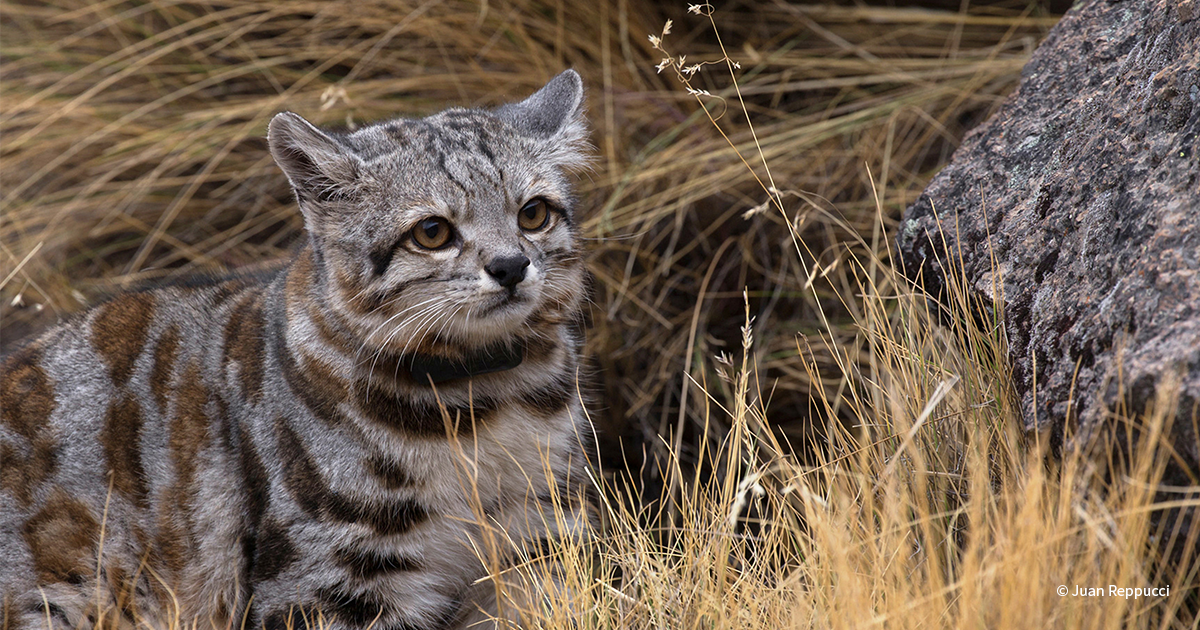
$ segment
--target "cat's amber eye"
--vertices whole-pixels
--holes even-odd
[[[443,249],[453,241],[453,229],[446,219],[439,217],[429,217],[420,221],[412,230],[412,236],[414,241],[423,248],[433,250]]]
[[[547,202],[543,199],[539,198],[535,198],[527,202],[521,209],[518,214],[518,221],[521,229],[529,232],[540,230],[548,225],[550,218],[550,213]]]

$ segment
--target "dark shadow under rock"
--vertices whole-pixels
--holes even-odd
[[[950,163],[905,214],[897,241],[904,274],[923,284],[934,298],[945,298],[946,273],[959,273],[975,296],[986,300],[997,291],[1004,308],[1014,381],[1027,429],[1050,430],[1057,439],[1078,428],[1080,437],[1097,435],[1110,409],[1121,403],[1134,413],[1145,409],[1164,379],[1179,377],[1179,405],[1171,436],[1179,464],[1167,473],[1174,483],[1197,484],[1200,462],[1200,224],[1200,0],[1082,0],[1055,27],[1024,70],[1021,84],[991,119],[968,135]]]

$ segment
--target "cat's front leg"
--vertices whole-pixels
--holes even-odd
[[[493,559],[483,559],[490,575],[472,585],[467,594],[467,606],[461,621],[455,628],[485,630],[528,627],[531,618],[554,619],[557,624],[572,627],[577,619],[578,601],[572,585],[579,581],[577,574],[590,572],[591,562],[589,541],[594,532],[594,520],[590,502],[561,500],[556,496],[553,500],[545,496],[536,506],[525,506],[519,525],[510,520],[508,526],[485,531],[483,547],[491,549]]]

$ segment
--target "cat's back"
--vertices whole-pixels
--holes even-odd
[[[181,564],[189,544],[181,539],[168,503],[187,499],[190,476],[218,474],[221,426],[228,424],[229,403],[218,396],[230,367],[221,358],[230,357],[234,374],[261,362],[253,328],[264,326],[273,273],[222,279],[204,279],[122,294],[55,327],[3,359],[0,369],[0,557],[0,587],[7,599],[37,584],[79,585],[95,578],[98,555],[120,557],[136,550],[154,549],[159,556],[179,555],[174,563]],[[115,583],[127,583],[139,567],[134,561],[124,562],[126,575],[105,576]]]

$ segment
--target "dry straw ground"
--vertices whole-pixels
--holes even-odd
[[[1196,569],[1189,560],[1165,562],[1160,549],[1190,545],[1195,533],[1151,517],[1171,492],[1155,485],[1162,464],[1156,439],[1171,397],[1145,418],[1124,418],[1147,429],[1140,456],[1120,469],[1100,459],[1046,457],[1036,436],[1020,436],[1007,382],[1000,312],[987,322],[964,316],[939,328],[920,297],[891,270],[888,249],[899,213],[947,158],[961,136],[1015,86],[1021,66],[1056,18],[1026,0],[949,3],[949,10],[914,10],[860,3],[810,5],[772,0],[688,11],[686,2],[329,2],[63,0],[3,4],[0,103],[0,240],[3,346],[126,286],[284,259],[303,226],[263,140],[267,119],[286,108],[331,126],[436,111],[450,104],[493,105],[527,93],[567,66],[585,78],[598,161],[581,184],[595,285],[589,348],[596,375],[606,522],[593,547],[559,549],[569,568],[567,600],[528,612],[528,626],[552,628],[1191,627]],[[1058,587],[1171,587],[1170,595],[1138,598],[1058,596]]]

